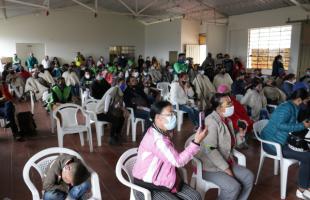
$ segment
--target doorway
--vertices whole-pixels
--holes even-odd
[[[30,52],[31,54],[32,52],[37,59],[40,64],[42,60],[45,56],[45,44],[41,43],[16,43],[16,52],[18,56],[22,61],[22,65],[24,65],[26,60],[29,56]]]

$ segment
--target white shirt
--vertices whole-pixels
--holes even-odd
[[[41,63],[43,65],[44,69],[48,69],[50,66],[50,60],[48,59],[49,60],[43,59]]]
[[[178,104],[182,105],[187,104],[188,100],[189,102],[189,97],[193,97],[194,96],[194,92],[192,88],[187,88],[183,89],[180,85],[179,82],[173,82],[172,84],[171,82],[170,99],[172,104],[174,105]]]

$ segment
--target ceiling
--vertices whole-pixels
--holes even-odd
[[[43,12],[63,9],[66,7],[79,5],[79,9],[83,9],[85,11],[101,13],[109,13],[119,15],[126,15],[131,16],[144,23],[145,24],[150,24],[165,20],[169,20],[177,18],[181,18],[194,20],[198,20],[202,22],[219,22],[224,19],[225,20],[228,16],[273,9],[291,6],[298,6],[310,13],[310,0],[0,0],[0,19],[5,19],[32,13]]]

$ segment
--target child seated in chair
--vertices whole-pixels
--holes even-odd
[[[92,186],[88,180],[90,176],[90,173],[80,160],[74,156],[66,154],[62,154],[55,159],[46,169],[44,173],[43,184],[44,195],[43,196],[43,200],[65,200],[66,198],[78,200],[79,199],[84,199],[85,196],[89,194],[88,192]]]

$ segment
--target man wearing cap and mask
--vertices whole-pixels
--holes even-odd
[[[90,174],[88,170],[84,165],[81,160],[74,156],[66,154],[62,154],[55,159],[46,169],[44,173],[43,182],[43,189],[44,191],[43,200],[55,200],[76,199],[82,199],[86,198],[87,193],[91,187],[90,181],[88,181]]]

